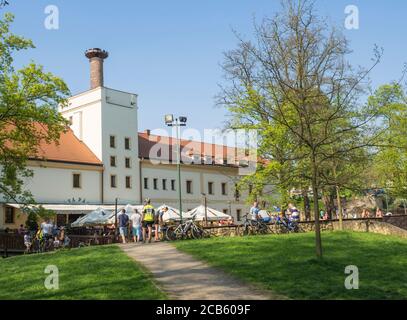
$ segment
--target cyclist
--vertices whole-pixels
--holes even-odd
[[[145,243],[146,239],[146,232],[148,228],[148,242],[151,243],[152,229],[153,223],[154,225],[155,215],[155,211],[154,207],[150,204],[150,199],[148,198],[146,199],[145,200],[145,204],[143,208],[142,215],[142,225],[143,243]]]

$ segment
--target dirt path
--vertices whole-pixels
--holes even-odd
[[[205,263],[195,259],[191,256],[180,251],[170,244],[161,242],[141,245],[135,243],[124,245],[120,245],[121,249],[129,256],[144,265],[153,275],[163,290],[169,295],[170,299],[191,300],[195,300],[199,299],[206,300],[210,299],[217,300],[251,300],[282,299],[283,297],[275,295],[271,293],[262,291],[246,284],[219,270],[209,266]]]

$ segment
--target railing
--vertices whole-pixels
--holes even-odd
[[[110,244],[116,242],[114,236],[83,235],[67,235],[71,241],[69,247],[74,248],[81,246],[103,245]],[[0,252],[24,252],[26,248],[24,244],[24,236],[18,234],[4,233],[0,233]]]

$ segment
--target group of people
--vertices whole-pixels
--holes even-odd
[[[146,199],[141,213],[136,209],[128,216],[125,209],[122,209],[118,216],[118,223],[120,236],[123,243],[127,243],[129,240],[129,228],[131,231],[134,242],[141,242],[145,243],[147,241],[151,244],[153,231],[154,229],[154,241],[160,241],[159,233],[163,231],[164,224],[163,215],[168,211],[168,207],[164,207],[160,210],[156,210],[151,204],[150,199]]]
[[[36,231],[32,232],[28,231],[24,229],[22,224],[18,230],[19,234],[24,234],[24,244],[26,248],[26,252],[30,252],[32,248],[36,243],[37,249],[41,249],[40,248],[42,244],[49,244],[51,247],[51,243],[54,248],[65,247],[69,245],[70,241],[69,237],[66,235],[65,228],[63,227],[58,228],[55,223],[54,225],[48,217],[42,222],[40,226]]]
[[[260,220],[266,223],[271,223],[276,222],[287,219],[290,221],[293,221],[298,222],[300,219],[300,213],[298,209],[291,203],[288,204],[288,208],[285,210],[280,210],[278,214],[273,214],[266,211],[262,211],[264,212],[263,217],[260,213],[259,202],[255,201],[250,209],[250,215],[252,220],[258,221]]]

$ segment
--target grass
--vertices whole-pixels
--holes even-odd
[[[292,299],[407,299],[407,240],[395,237],[369,233],[337,232],[328,232],[323,234],[324,257],[322,261],[315,259],[314,235],[310,233],[298,234],[206,239],[197,241],[186,241],[174,243],[178,249],[191,254],[244,280]],[[344,284],[346,275],[344,271],[347,265],[356,265],[359,270],[359,290],[346,290]]]
[[[0,260],[0,299],[122,299],[165,299],[166,297],[155,285],[149,273],[145,272],[141,267],[128,257],[116,245],[109,246],[89,247],[34,255],[18,256]],[[43,272],[48,264],[58,266],[59,274],[59,290],[47,290],[44,285],[44,279],[50,275]]]

